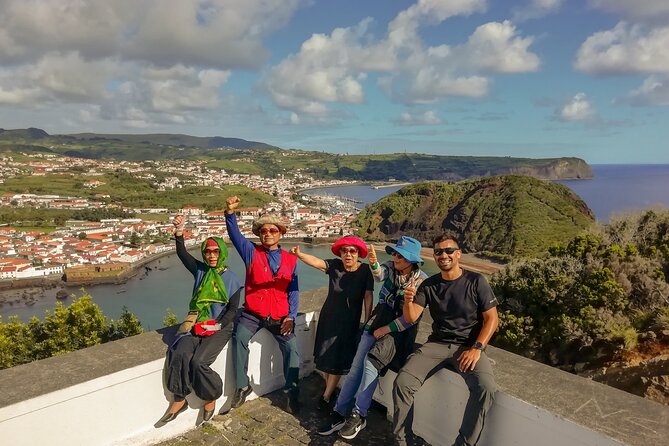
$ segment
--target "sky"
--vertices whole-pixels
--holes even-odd
[[[180,133],[198,136],[238,137],[291,148],[353,154],[404,152],[450,155],[541,157],[577,156],[593,164],[644,163],[669,163],[669,0],[59,0],[0,0],[0,129],[39,127],[52,134],[89,132],[108,133]]]

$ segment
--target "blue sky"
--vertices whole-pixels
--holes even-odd
[[[51,133],[181,133],[203,136],[229,136],[261,141],[284,147],[345,153],[423,152],[440,154],[542,157],[579,156],[592,163],[669,163],[669,2],[665,0],[424,0],[418,1],[380,0],[103,0],[0,0],[0,128],[40,127]]]

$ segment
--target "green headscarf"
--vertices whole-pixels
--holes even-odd
[[[220,237],[210,237],[202,242],[201,249],[203,259],[208,268],[190,302],[189,309],[192,311],[198,310],[197,322],[209,320],[211,318],[210,311],[211,303],[215,303],[227,304],[229,300],[225,285],[220,275],[226,268],[225,262],[228,256],[228,251],[225,242]],[[214,267],[209,267],[205,254],[205,250],[207,243],[210,239],[216,242],[220,251],[216,266]]]

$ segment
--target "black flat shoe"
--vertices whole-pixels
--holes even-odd
[[[181,413],[188,409],[188,403],[184,401],[184,403],[182,407],[177,411],[172,413],[169,412],[164,415],[159,421],[163,423],[167,423],[172,421]]]
[[[210,420],[214,415],[215,411],[215,406],[213,409],[209,410],[207,410],[203,408],[204,412],[203,413],[203,421],[205,422]]]

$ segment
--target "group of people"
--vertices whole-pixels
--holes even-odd
[[[236,385],[231,407],[240,408],[252,390],[248,376],[249,343],[254,334],[264,328],[276,339],[283,355],[284,389],[287,410],[295,414],[299,409],[299,355],[294,329],[299,303],[297,259],[329,275],[328,293],[320,313],[314,349],[315,366],[324,376],[325,386],[318,406],[329,414],[317,434],[330,435],[336,432],[345,439],[354,439],[366,425],[366,419],[379,378],[389,369],[398,372],[393,388],[393,432],[398,445],[412,444],[415,440],[412,429],[414,396],[427,378],[443,367],[451,368],[463,377],[470,392],[459,433],[453,444],[459,446],[477,444],[496,390],[491,364],[484,351],[498,324],[495,297],[484,276],[460,268],[461,249],[455,237],[444,235],[433,239],[433,256],[441,272],[429,278],[422,269],[421,243],[411,237],[401,236],[396,244],[385,247],[392,260],[379,264],[374,247],[353,236],[342,237],[330,247],[335,258],[324,259],[302,252],[297,245],[288,251],[278,245],[287,228],[278,216],[265,215],[253,222],[252,231],[261,240],[257,245],[244,237],[238,228],[235,212],[240,203],[239,197],[229,197],[226,202],[226,226],[231,242],[245,263],[246,275],[244,284],[226,267],[227,247],[221,238],[210,237],[201,244],[203,263],[186,252],[183,236],[184,216],[174,218],[177,255],[195,279],[188,315],[177,331],[176,339],[168,349],[165,371],[165,382],[174,399],[161,421],[170,422],[188,407],[184,397],[192,391],[203,401],[203,421],[209,420],[214,414],[216,400],[222,395],[222,379],[210,367],[227,342],[232,338]],[[427,306],[433,319],[432,332],[427,342],[414,352],[418,323]],[[373,307],[374,282],[381,283],[377,305]],[[244,304],[239,308],[242,286],[245,294]],[[343,375],[345,379],[337,396],[336,390]]]

